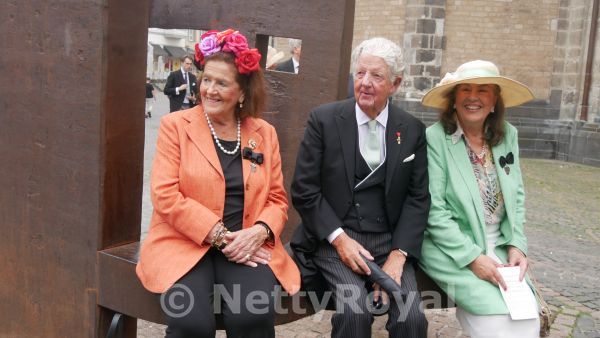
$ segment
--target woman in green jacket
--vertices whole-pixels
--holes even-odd
[[[533,99],[532,93],[525,85],[500,75],[497,67],[492,62],[477,60],[463,64],[453,73],[448,73],[439,84],[423,97],[423,105],[440,109],[440,121],[427,129],[429,185],[431,196],[431,207],[424,239],[420,264],[425,272],[453,299],[457,306],[457,317],[463,329],[473,337],[537,337],[539,332],[539,318],[524,320],[512,320],[500,290],[507,287],[497,268],[501,266],[519,266],[521,281],[527,270],[527,242],[523,231],[524,219],[524,192],[519,161],[517,129],[504,120],[504,108],[518,105]],[[526,296],[535,298],[532,291]]]

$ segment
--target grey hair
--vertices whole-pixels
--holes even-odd
[[[293,52],[294,48],[299,47],[301,47],[302,43],[302,40],[298,39],[296,39],[290,38],[288,41],[289,49],[290,47],[290,52]]]
[[[390,78],[392,82],[397,77],[402,77],[405,66],[404,62],[402,49],[395,43],[383,37],[375,37],[362,42],[353,50],[351,58],[351,70],[354,75],[356,72],[356,68],[359,57],[363,54],[368,54],[382,58],[388,66],[390,71]]]

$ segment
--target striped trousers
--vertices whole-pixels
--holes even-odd
[[[332,318],[332,330],[331,337],[338,338],[356,338],[371,337],[371,327],[374,319],[371,311],[373,310],[370,284],[364,276],[356,274],[342,262],[334,247],[326,242],[322,242],[315,253],[313,261],[320,270],[330,289],[336,305],[336,312]],[[394,338],[405,337],[426,337],[428,324],[422,309],[420,293],[418,292],[414,268],[411,263],[407,263],[404,267],[401,279],[401,287],[407,296],[400,301],[392,300],[388,310],[388,319],[386,326],[389,336]],[[346,233],[369,251],[375,259],[376,263],[382,267],[391,249],[391,233],[361,233],[348,229],[343,229]]]

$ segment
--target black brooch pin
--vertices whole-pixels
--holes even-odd
[[[514,164],[514,156],[512,152],[510,152],[505,156],[500,156],[499,161],[500,166],[504,169],[507,175],[510,173],[510,167],[507,165]]]
[[[248,147],[244,147],[242,153],[243,159],[249,160],[251,163],[251,170],[252,172],[256,171],[256,164],[260,165],[263,163],[264,157],[262,153],[260,153],[254,152],[252,148]]]

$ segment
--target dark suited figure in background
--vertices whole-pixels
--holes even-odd
[[[164,94],[169,97],[170,105],[170,112],[187,109],[196,106],[196,99],[198,92],[198,87],[195,75],[191,73],[193,61],[190,56],[186,56],[181,59],[182,66],[179,70],[171,72],[168,77],[164,89]]]
[[[364,276],[372,273],[361,256],[374,261],[399,284],[407,296],[404,300],[389,299],[377,285],[373,286],[375,299],[382,297],[384,303],[389,304],[387,328],[390,337],[427,337],[427,321],[420,307],[421,298],[417,288],[414,266],[419,257],[430,204],[427,170],[427,152],[424,123],[389,102],[388,97],[394,93],[400,85],[404,66],[400,47],[385,38],[374,38],[363,42],[352,52],[352,65],[355,97],[317,107],[311,112],[298,154],[291,192],[293,204],[302,218],[302,224],[296,230],[290,244],[295,254],[311,261],[327,283],[336,305],[336,313],[332,318],[332,337],[370,337],[373,316],[369,310],[370,301],[367,297],[370,285]]]
[[[299,65],[301,54],[301,47],[302,41],[299,39],[289,39],[288,43],[290,48],[290,52],[292,56],[291,58],[281,63],[276,66],[276,70],[285,72],[298,74],[299,69]]]

